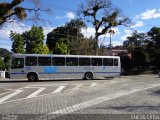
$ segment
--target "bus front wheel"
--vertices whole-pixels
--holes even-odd
[[[85,79],[90,80],[94,79],[93,78],[93,73],[92,72],[89,72],[85,73]]]
[[[28,80],[32,82],[33,81],[37,81],[38,79],[38,77],[36,73],[29,73],[27,76]]]

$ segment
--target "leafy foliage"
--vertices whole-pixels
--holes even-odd
[[[0,58],[0,70],[5,70],[5,65],[4,61]]]
[[[31,30],[27,31],[23,33],[23,38],[25,42],[26,46],[26,53],[34,54],[35,53],[40,53],[42,52],[43,53],[42,49],[41,51],[39,49],[45,48],[43,46],[44,37],[45,37],[43,33],[43,28],[41,27],[32,26]]]
[[[160,34],[160,28],[156,27],[152,27],[147,33],[141,33],[135,32],[130,36],[126,39],[128,39],[128,45],[125,44],[125,45],[132,55],[132,58],[135,68],[139,68],[138,69],[142,67],[144,69],[145,67],[154,66],[160,66],[160,48],[160,40],[159,42]]]
[[[64,39],[63,38],[59,38],[61,39],[57,41],[59,42],[56,42],[55,49],[56,50],[52,52],[55,54],[67,54],[68,52],[68,47]]]
[[[12,51],[15,53],[21,53],[38,54],[48,54],[49,52],[49,50],[47,46],[43,44],[45,37],[44,39],[43,29],[42,27],[32,26],[31,30],[27,31],[25,31],[25,32],[21,34],[15,33],[11,31],[10,37],[12,41]]]
[[[81,53],[77,51],[81,47],[80,42],[81,44],[84,38],[83,34],[81,33],[81,29],[86,27],[85,23],[79,19],[74,19],[72,20],[64,25],[65,26],[58,27],[52,31],[53,32],[48,33],[46,43],[50,51],[54,53],[55,54],[76,54]],[[67,53],[66,53],[66,49],[67,49]]]
[[[22,6],[21,4],[27,1],[28,0],[23,1],[25,0],[13,0],[10,2],[1,2],[0,5],[0,25],[1,27],[4,23],[9,22],[13,22],[14,20],[18,20],[23,21],[21,20],[26,20],[28,12],[32,13],[35,15],[32,17],[27,19],[30,20],[37,22],[43,19],[41,18],[40,17],[40,11],[47,12],[47,13],[51,13],[51,10],[47,8],[42,7],[40,0],[31,0],[32,4],[33,2],[34,7],[32,8],[27,8]]]
[[[24,43],[23,36],[22,35],[15,32],[12,32],[11,30],[10,36],[12,43],[12,51],[15,53],[24,53],[25,52],[24,49]]]
[[[9,55],[9,51],[7,49],[1,48],[0,49],[0,57],[5,57],[8,53]]]

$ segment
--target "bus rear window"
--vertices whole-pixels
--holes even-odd
[[[114,58],[114,66],[118,66],[118,59],[116,58]]]
[[[24,58],[16,58],[12,59],[12,64],[11,68],[14,69],[20,68],[24,68]]]

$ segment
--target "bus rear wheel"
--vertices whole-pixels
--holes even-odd
[[[36,73],[29,73],[27,76],[27,77],[30,82],[37,81],[38,79],[38,77]]]
[[[90,80],[94,79],[93,78],[93,73],[92,72],[89,72],[85,73],[85,79]]]

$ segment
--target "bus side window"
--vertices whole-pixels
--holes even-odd
[[[78,66],[78,58],[67,57],[66,60],[66,66]]]
[[[113,58],[104,58],[103,61],[103,66],[113,66]]]
[[[27,56],[26,59],[25,63],[27,67],[28,66],[36,66],[37,64],[37,57]]]
[[[102,58],[91,58],[92,67],[93,66],[102,66]]]
[[[13,69],[20,68],[24,68],[24,58],[16,58],[12,59],[12,64],[11,68]]]
[[[79,58],[79,66],[90,66],[90,58]]]
[[[65,66],[65,58],[63,57],[53,57],[52,60],[52,65],[55,66]]]
[[[51,57],[38,57],[38,65],[41,66],[51,66]]]

